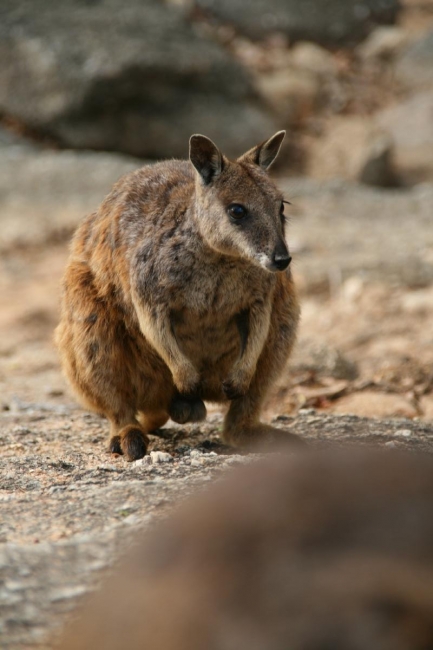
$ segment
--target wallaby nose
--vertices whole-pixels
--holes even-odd
[[[283,252],[278,252],[274,253],[273,260],[273,264],[276,270],[281,271],[285,270],[289,265],[292,259],[287,249]]]

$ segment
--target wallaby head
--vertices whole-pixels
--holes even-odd
[[[247,259],[269,271],[281,271],[287,268],[291,260],[285,238],[285,223],[283,195],[269,177],[267,171],[277,156],[282,142],[285,136],[285,131],[280,131],[266,141],[253,148],[234,161],[227,159],[210,139],[201,135],[193,135],[190,140],[190,159],[197,172],[195,206],[195,214],[200,232],[210,247],[221,253],[240,258]]]

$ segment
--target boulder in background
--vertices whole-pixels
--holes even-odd
[[[395,71],[396,79],[407,88],[412,89],[433,86],[433,31],[431,31],[414,42],[404,49],[396,62]]]
[[[361,40],[377,24],[395,22],[400,6],[399,0],[249,0],[247,4],[242,0],[196,0],[196,4],[223,22],[231,24],[242,33],[253,39],[261,39],[274,32],[283,32],[292,40],[307,40],[332,45]]]
[[[187,155],[189,135],[201,131],[213,139],[229,154],[240,153],[271,134],[277,128],[255,94],[247,72],[218,44],[199,35],[188,21],[183,10],[154,0],[108,0],[59,2],[55,0],[3,0],[0,10],[0,111],[21,122],[36,134],[50,137],[65,147],[118,151],[142,157],[158,158]]]
[[[404,180],[409,184],[433,180],[433,89],[418,92],[400,103],[385,109],[376,115],[376,122],[380,128],[386,128],[391,135],[395,146],[395,163]]]
[[[88,213],[98,208],[99,204],[120,176],[141,166],[142,162],[125,156],[107,153],[63,151],[56,152],[11,146],[0,148],[0,253],[17,246],[45,245],[49,243],[69,236],[83,217]]]
[[[336,117],[328,126],[327,133],[312,146],[309,169],[312,176],[322,180],[334,178],[343,178],[377,186],[389,186],[395,184],[395,175],[393,165],[393,140],[386,130],[386,125],[379,126],[371,119],[362,116]]]

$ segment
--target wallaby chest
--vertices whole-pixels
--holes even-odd
[[[240,355],[248,337],[248,314],[257,303],[266,303],[272,300],[275,276],[241,261],[208,252],[195,245],[194,239],[186,239],[181,236],[172,238],[171,247],[167,240],[160,246],[153,240],[154,249],[148,260],[142,262],[141,276],[143,285],[146,289],[144,299],[162,305],[169,311],[172,330],[182,351],[204,375],[217,373],[223,378]]]
[[[268,278],[258,270],[250,268],[246,269],[238,263],[221,259],[216,261],[197,261],[192,266],[185,268],[185,283],[176,287],[175,303],[185,312],[189,312],[196,320],[205,322],[210,320],[214,323],[228,321],[239,312],[247,310],[258,301],[267,301],[274,281],[273,277]]]
[[[244,261],[215,253],[203,247],[196,232],[182,226],[177,229],[168,225],[160,233],[149,231],[146,235],[146,240],[139,249],[133,269],[133,275],[138,278],[138,291],[144,301],[152,305],[161,305],[179,315],[179,320],[185,320],[189,314],[195,326],[201,326],[209,320],[214,324],[231,320],[237,313],[247,310],[258,301],[270,301],[276,277]]]

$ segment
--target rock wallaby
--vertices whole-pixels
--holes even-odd
[[[431,650],[433,643],[433,461],[431,455],[380,453],[342,453],[334,450],[328,453],[294,453],[236,470],[231,477],[185,503],[151,531],[137,535],[136,547],[103,584],[103,589],[82,604],[81,616],[75,617],[64,634],[59,650]]]
[[[64,371],[83,404],[108,418],[111,424],[109,449],[131,461],[146,455],[148,433],[163,425],[170,416],[176,423],[197,422],[207,417],[203,400],[230,403],[224,426],[225,442],[243,447],[272,438],[283,432],[260,422],[259,415],[265,396],[286,363],[296,335],[299,309],[289,264],[291,260],[285,238],[284,198],[267,173],[278,153],[285,134],[283,130],[234,161],[227,159],[210,139],[198,134],[190,138],[190,161],[171,160],[144,167],[121,178],[97,211],[83,220],[73,239],[70,259],[64,276],[61,321],[55,333]]]

